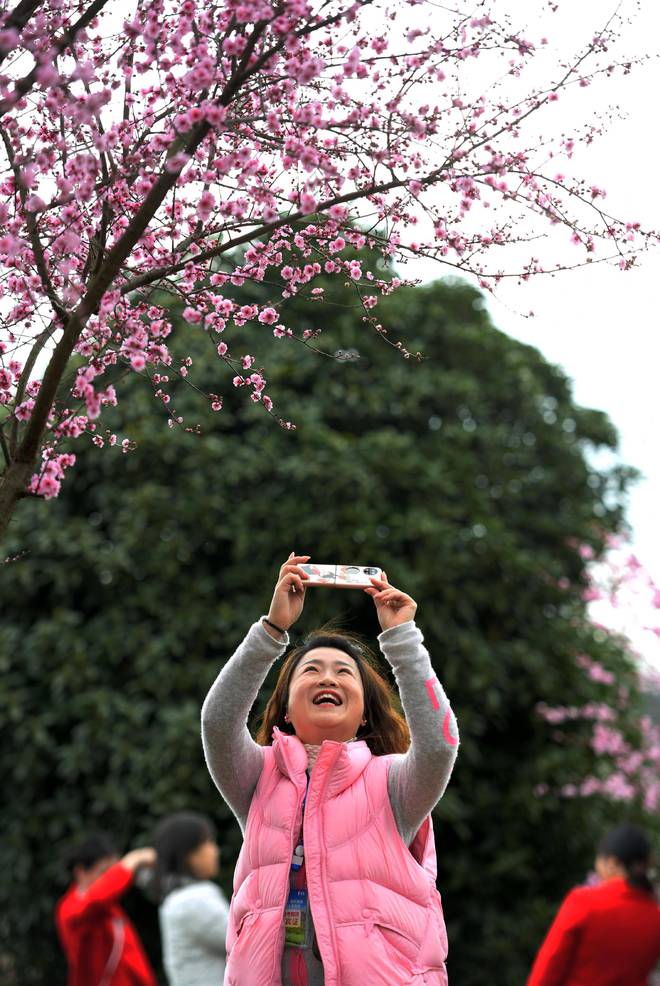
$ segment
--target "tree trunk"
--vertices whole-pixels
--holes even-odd
[[[17,505],[19,501],[24,495],[31,476],[34,470],[34,463],[14,461],[7,468],[0,482],[0,541],[3,539]]]

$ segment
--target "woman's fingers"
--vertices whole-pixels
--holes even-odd
[[[384,603],[401,606],[409,604],[409,600],[403,594],[396,592],[392,593],[388,592],[378,593],[376,600],[377,603]]]
[[[373,586],[380,590],[388,589],[393,588],[390,584],[385,577],[382,579],[371,575],[370,580]]]
[[[416,605],[413,598],[380,579],[372,577],[373,587],[364,589],[370,595],[371,595],[377,605],[385,603],[399,607],[408,605],[412,606]]]
[[[292,552],[280,569],[269,611],[269,617],[276,626],[288,630],[299,617],[303,607],[305,598],[305,579],[310,578],[300,566],[309,559],[309,555],[297,555]]]
[[[284,565],[281,575],[281,579],[293,574],[298,576],[302,579],[308,579],[309,577],[308,573],[303,570],[300,566],[291,564],[292,565]]]
[[[290,591],[297,591],[304,592],[304,585],[303,578],[294,571],[286,573],[280,581],[280,585]]]
[[[400,590],[381,579],[374,577],[370,577],[375,590],[375,594],[379,596],[385,593],[394,593],[406,598],[411,598]]]
[[[292,566],[295,567],[309,560],[311,556],[305,555],[295,555],[292,553],[286,561],[281,565],[279,574],[280,578],[285,574],[286,570]]]
[[[392,597],[386,590],[378,590],[374,588],[366,588],[362,590],[372,597],[374,603],[377,607],[384,604],[389,604]]]
[[[305,561],[309,560],[311,556],[307,555],[296,555],[292,552],[281,567],[291,564],[298,564]]]

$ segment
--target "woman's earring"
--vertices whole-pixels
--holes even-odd
[[[363,718],[361,721],[361,725],[364,726],[366,725],[367,720]]]
[[[287,723],[291,722],[289,717],[288,712],[285,712],[284,717],[284,721]]]

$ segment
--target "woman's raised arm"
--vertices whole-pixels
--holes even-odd
[[[296,556],[292,553],[280,570],[266,622],[260,620],[251,627],[246,637],[215,680],[202,706],[202,740],[207,766],[216,785],[244,829],[251,800],[263,766],[263,748],[254,742],[247,727],[249,713],[271,665],[284,651],[288,643],[288,629],[299,616],[304,604],[304,572],[298,567],[308,556]]]
[[[424,819],[442,796],[449,780],[458,751],[458,732],[455,718],[446,695],[432,667],[428,652],[423,644],[423,636],[414,621],[417,606],[412,598],[389,584],[386,575],[383,581],[372,578],[373,590],[364,590],[372,595],[383,631],[378,638],[382,652],[393,670],[411,735],[411,744],[407,753],[394,759],[388,776],[388,791],[400,834],[406,843],[410,844]]]

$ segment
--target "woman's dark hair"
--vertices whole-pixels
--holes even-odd
[[[644,830],[634,824],[624,823],[612,829],[603,837],[598,845],[597,854],[602,857],[614,857],[625,870],[627,883],[634,888],[654,895],[654,888],[648,873],[652,860],[652,850],[651,843]]]
[[[292,723],[285,721],[291,678],[301,659],[314,648],[327,647],[340,650],[354,659],[360,673],[364,694],[364,716],[367,724],[358,729],[357,738],[365,741],[374,755],[405,753],[410,743],[410,736],[407,724],[396,704],[397,700],[393,689],[378,671],[375,658],[360,638],[356,635],[324,629],[313,632],[301,645],[290,652],[282,667],[274,690],[266,706],[256,737],[256,742],[264,746],[272,742],[272,733],[275,726],[283,733],[294,734]]]
[[[72,874],[76,866],[80,866],[87,871],[101,860],[118,855],[117,848],[111,836],[104,832],[99,831],[87,833],[80,838],[66,853],[65,862],[67,868]]]
[[[172,890],[193,876],[187,862],[187,856],[208,840],[215,840],[216,834],[214,824],[204,815],[183,811],[167,816],[159,825],[154,836],[154,846],[157,856],[155,879],[157,895],[162,899]]]

